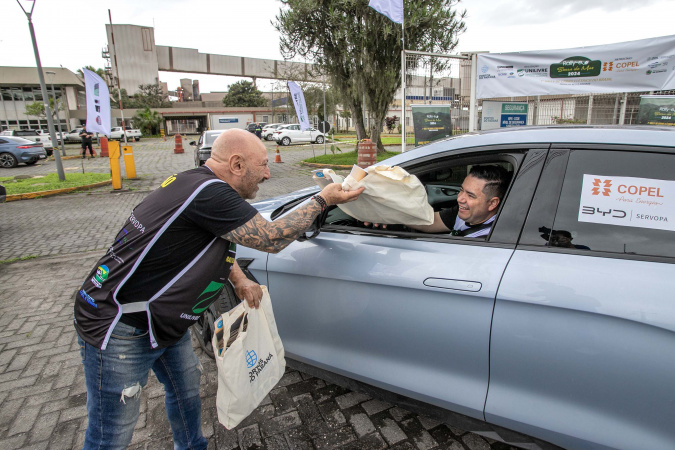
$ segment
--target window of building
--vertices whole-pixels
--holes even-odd
[[[33,91],[33,96],[36,102],[37,101],[43,101],[43,99],[42,90],[39,88],[35,88]]]
[[[34,100],[33,92],[32,88],[28,87],[24,87],[23,90],[23,92],[24,100],[27,101],[33,102]]]
[[[9,88],[7,87],[3,87],[1,88],[0,89],[0,93],[3,101],[10,101],[12,100],[12,96]]]
[[[675,229],[672,199],[669,204],[668,193],[675,191],[675,155],[662,153],[590,151],[579,150],[571,152],[552,229],[540,228],[542,240],[546,246],[627,254],[675,257]]]
[[[11,90],[12,96],[15,101],[23,101],[23,97],[21,88],[11,88]]]

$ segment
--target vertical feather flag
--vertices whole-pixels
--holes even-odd
[[[403,23],[404,19],[404,15],[403,0],[369,0],[369,7],[373,8],[380,13],[386,16],[391,20],[396,23]]]
[[[92,133],[97,132],[109,137],[111,130],[111,114],[109,90],[103,79],[95,73],[87,69],[82,69],[85,80],[86,101],[87,109],[87,118],[86,125],[87,131]]]

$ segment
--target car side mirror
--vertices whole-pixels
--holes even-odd
[[[299,237],[298,237],[297,241],[301,242],[314,239],[320,234],[320,230],[321,226],[325,221],[329,209],[325,209],[322,213],[318,215],[307,230]]]
[[[196,145],[196,141],[191,141],[189,144],[189,145],[194,146]]]

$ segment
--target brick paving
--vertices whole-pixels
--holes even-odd
[[[146,140],[134,144],[136,168],[141,178],[124,182],[124,191],[112,193],[109,187],[82,193],[0,204],[0,260],[33,256],[38,258],[0,265],[0,449],[60,449],[81,448],[87,421],[84,376],[72,321],[72,294],[112,239],[134,205],[170,174],[193,167],[191,147],[186,146],[186,154],[174,155],[170,141]],[[203,406],[202,427],[211,449],[450,449],[457,450],[508,449],[512,447],[446,425],[396,406],[291,369],[250,417],[233,430],[227,430],[218,423],[215,404],[217,384],[215,363],[193,342],[195,349],[204,367],[201,391]],[[171,433],[164,409],[162,387],[152,374],[142,392],[141,412],[130,449],[172,449]],[[309,148],[281,148],[283,164],[271,164],[272,179],[261,186],[258,199],[263,199],[312,185],[310,170],[296,163],[312,153]],[[104,172],[108,170],[108,159],[65,160],[66,173],[83,169]],[[35,175],[55,172],[54,161],[34,166],[0,170],[0,176],[27,174]],[[270,161],[274,161],[274,146],[269,144]],[[324,150],[316,145],[317,153]]]

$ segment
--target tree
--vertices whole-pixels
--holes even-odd
[[[358,138],[362,139],[368,134],[378,146],[378,151],[385,151],[379,138],[386,113],[401,82],[401,27],[369,7],[367,0],[327,0],[320,2],[312,0],[280,0],[288,7],[281,10],[274,24],[281,34],[280,52],[288,59],[299,55],[314,62],[322,72],[329,76],[344,105],[351,110]],[[458,35],[466,29],[463,21],[466,11],[459,13],[454,9],[460,0],[418,0],[405,2],[405,37],[406,49],[433,52],[447,53],[456,47]],[[369,130],[365,129],[363,118],[363,107],[367,107],[371,125]]]
[[[154,135],[159,134],[160,125],[162,120],[162,116],[156,111],[151,110],[149,107],[146,107],[142,110],[137,112],[133,119],[132,118],[134,125],[141,129],[144,134]]]
[[[46,118],[45,107],[43,102],[35,102],[26,105],[25,115]],[[64,106],[61,102],[57,100],[58,109],[55,107],[53,98],[49,96],[49,103],[52,114],[53,119],[56,120],[57,116],[57,112],[65,110]]]
[[[229,86],[227,95],[222,100],[225,107],[261,107],[267,105],[267,100],[263,97],[262,93],[251,81],[241,80]]]
[[[142,84],[138,86],[138,92],[132,96],[129,96],[125,88],[121,88],[122,107],[126,109],[160,108],[170,108],[172,105],[162,90],[158,82],[151,84]],[[112,98],[111,107],[118,108],[119,104],[118,89],[112,88],[110,92]]]

